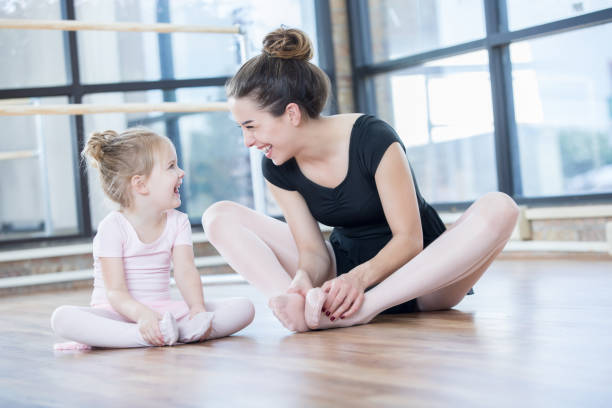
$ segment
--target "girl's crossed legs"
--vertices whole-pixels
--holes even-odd
[[[91,307],[61,306],[55,310],[51,318],[51,326],[56,334],[67,339],[86,345],[96,347],[117,348],[147,347],[151,345],[142,338],[137,324],[126,319],[118,313],[107,309]],[[199,341],[205,339],[213,339],[228,336],[240,330],[250,324],[254,316],[254,309],[252,304],[247,298],[230,298],[225,299],[205,301],[205,306],[207,311],[199,314],[190,319],[188,315],[182,317],[172,324],[173,319],[165,314],[160,323],[160,329],[167,345],[172,345],[177,341],[183,343]]]
[[[307,325],[305,318],[305,300],[300,294],[285,294],[297,269],[298,255],[294,240],[287,224],[261,214],[235,203],[226,201],[214,204],[204,214],[202,220],[208,239],[228,262],[230,266],[261,291],[270,299],[270,306],[275,314],[289,330],[302,331],[317,328],[343,327],[366,323],[388,308],[415,298],[421,311],[445,310],[456,306],[481,276],[507,243],[516,223],[518,208],[512,199],[504,193],[493,192],[485,195],[472,204],[464,214],[445,232],[414,258],[365,294],[365,300],[359,311],[349,318],[332,321],[321,318],[318,324]],[[335,264],[332,251],[332,268],[327,279],[335,278]],[[315,288],[324,282],[313,282]]]

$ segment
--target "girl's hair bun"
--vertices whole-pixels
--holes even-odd
[[[313,52],[312,45],[307,35],[302,30],[287,28],[283,26],[265,36],[263,43],[263,49],[264,53],[273,58],[302,60],[309,61],[313,56]]]
[[[107,130],[105,131],[92,133],[82,153],[82,156],[89,159],[90,163],[95,167],[102,161],[105,153],[105,149],[115,138],[119,137],[118,133],[112,130]]]

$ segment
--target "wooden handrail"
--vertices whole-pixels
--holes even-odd
[[[216,102],[201,104],[168,102],[155,104],[143,103],[129,103],[112,105],[108,104],[77,104],[55,105],[38,105],[34,106],[26,105],[0,105],[0,116],[18,116],[41,115],[77,115],[107,113],[128,113],[151,112],[205,112],[228,111],[228,107],[227,102]]]
[[[134,32],[154,32],[167,33],[182,32],[203,33],[226,34],[239,34],[241,29],[237,26],[229,27],[210,26],[184,25],[161,23],[137,23],[131,22],[103,23],[73,20],[33,20],[11,19],[0,19],[0,28],[5,29],[48,30],[74,31],[89,30],[95,31]]]

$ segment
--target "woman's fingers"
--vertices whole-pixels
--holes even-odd
[[[344,314],[340,314],[340,318],[344,319],[350,317],[360,309],[364,301],[365,297],[364,293],[360,292],[355,300],[349,310],[347,310]]]
[[[340,306],[345,300],[349,292],[349,288],[344,285],[339,285],[338,284],[339,288],[336,295],[332,300],[331,305],[326,310],[326,315],[330,316],[330,320],[334,321],[337,316],[335,316],[337,310]],[[333,288],[331,293],[330,291],[330,295],[333,291]]]
[[[357,292],[356,290],[352,290],[345,298],[343,302],[342,303],[330,317],[330,320],[334,320],[341,317],[351,306],[354,302],[357,296]]]

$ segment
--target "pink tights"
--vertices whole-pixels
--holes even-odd
[[[55,334],[78,343],[60,345],[56,348],[82,349],[91,347],[120,348],[146,347],[151,346],[142,338],[137,324],[128,320],[117,312],[100,308],[71,306],[61,306],[55,310],[51,318],[51,325]],[[182,317],[170,325],[169,320],[175,321],[168,312],[160,322],[160,328],[168,346],[177,342],[184,343],[201,341],[203,337],[208,340],[228,336],[246,327],[254,319],[254,309],[252,304],[247,298],[230,298],[228,299],[206,301],[205,305],[207,312],[197,315],[190,319],[188,315]]]
[[[295,242],[287,224],[231,202],[219,202],[210,207],[203,215],[203,223],[208,238],[233,268],[268,297],[271,309],[286,328],[294,331],[349,326],[367,323],[380,313],[393,306],[415,298],[421,311],[441,310],[451,308],[458,304],[483,274],[508,241],[515,226],[518,214],[518,208],[512,199],[503,193],[494,192],[485,195],[472,204],[464,214],[443,234],[416,256],[366,293],[364,303],[357,313],[345,319],[337,319],[332,323],[320,310],[326,295],[318,288],[324,281],[313,282],[315,287],[305,298],[298,294],[286,292],[297,271],[299,256]],[[328,272],[328,279],[335,278],[335,269]]]

